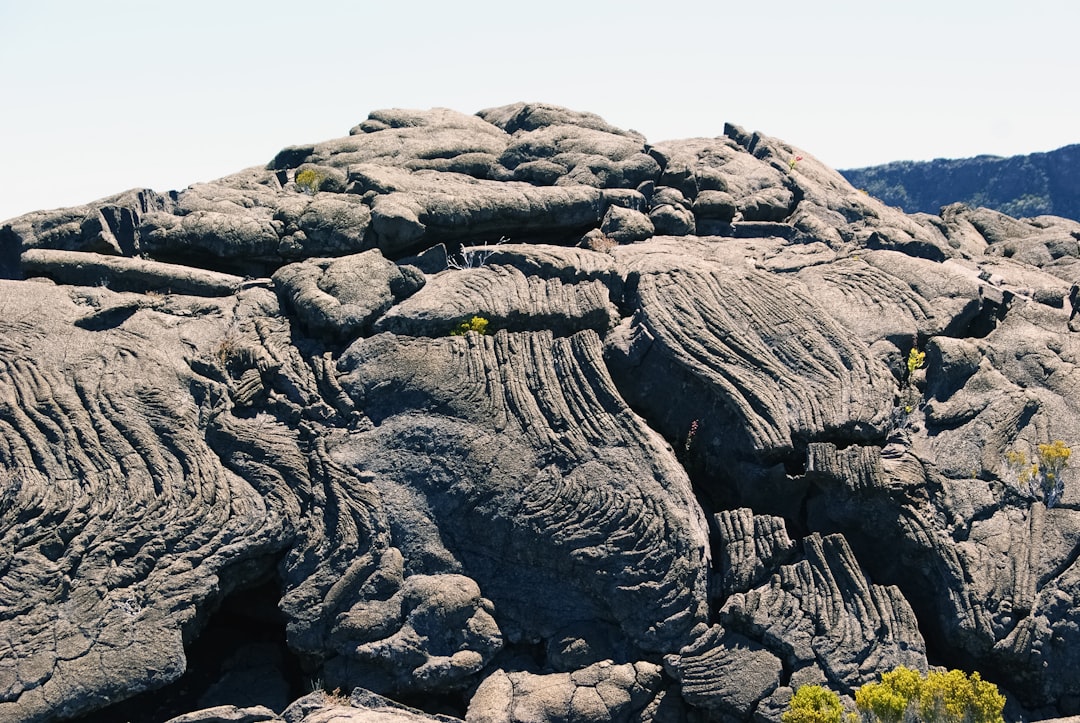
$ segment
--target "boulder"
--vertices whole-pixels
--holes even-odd
[[[479,177],[486,177],[509,142],[508,134],[478,117],[442,108],[427,110],[392,109],[372,112],[367,119],[350,130],[349,136],[326,142],[283,149],[268,165],[269,170],[295,169],[307,163],[345,170],[353,164],[373,164],[418,170],[427,169],[462,173],[471,170]]]
[[[619,243],[631,243],[643,240],[655,235],[657,229],[650,217],[636,210],[613,205],[607,211],[601,224],[601,233]]]
[[[762,700],[778,688],[785,673],[781,659],[753,640],[715,625],[707,634],[677,655],[669,656],[667,667],[680,683],[684,699],[694,707],[706,711],[713,716],[746,720]]]
[[[527,183],[478,180],[461,174],[430,171],[413,173],[390,167],[363,164],[349,167],[349,193],[372,194],[372,226],[379,248],[388,253],[400,252],[417,246],[421,241],[430,244],[441,241],[452,240],[508,237],[512,239],[521,234],[578,232],[599,225],[605,208],[604,195],[598,190],[587,186],[537,187]]]
[[[216,296],[228,296],[238,291],[245,281],[241,277],[175,264],[170,264],[135,258],[60,250],[32,249],[23,253],[20,258],[22,273],[27,276],[44,276],[61,283],[83,286],[100,285],[119,290]]]
[[[488,330],[534,331],[547,330],[562,337],[587,328],[604,334],[616,322],[617,313],[609,298],[609,289],[600,279],[565,284],[558,278],[545,278],[540,275],[527,276],[516,267],[493,264],[482,267],[444,271],[432,277],[424,289],[386,313],[375,325],[375,330],[418,336],[441,336],[450,334],[462,323],[477,315],[489,322]]]
[[[466,718],[467,723],[544,723],[550,721],[572,721],[584,723],[628,722],[641,719],[641,713],[659,692],[663,682],[659,666],[642,662],[617,665],[604,661],[571,673],[538,674],[497,670],[480,685],[470,705]]]
[[[332,259],[311,259],[282,267],[274,275],[273,280],[279,292],[297,316],[299,322],[309,334],[336,339],[346,339],[369,332],[372,324],[397,302],[413,294],[425,285],[425,277],[414,267],[397,265],[385,259],[377,249],[360,254]]]
[[[396,592],[386,600],[362,600],[338,616],[331,633],[330,644],[338,655],[330,659],[326,667],[326,684],[337,687],[362,678],[373,690],[394,693],[404,690],[431,693],[454,691],[469,684],[502,647],[502,635],[491,614],[494,610],[491,602],[482,598],[475,581],[461,575],[417,575],[406,577]]]

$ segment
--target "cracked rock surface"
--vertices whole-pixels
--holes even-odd
[[[1009,695],[1009,716],[1035,720],[1080,714],[1080,484],[1071,465],[1054,468],[1039,445],[1080,445],[1080,223],[1049,217],[1022,219],[959,205],[909,216],[857,190],[802,149],[728,124],[719,137],[652,143],[593,114],[532,102],[465,114],[445,109],[376,111],[340,139],[285,148],[266,165],[168,194],[138,189],[69,209],[36,212],[0,223],[0,720],[108,720],[122,700],[149,694],[144,720],[316,723],[320,721],[777,721],[798,685],[820,683],[846,696],[895,666],[975,669]],[[208,696],[165,710],[222,610],[237,612],[280,630],[280,653],[265,656],[267,642],[226,651],[236,681],[256,663],[337,695],[291,688],[259,700],[230,692],[224,673]]]

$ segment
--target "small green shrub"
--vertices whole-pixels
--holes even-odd
[[[906,426],[910,418],[922,404],[922,392],[914,385],[913,375],[916,370],[925,366],[926,353],[918,350],[913,344],[906,359],[906,374],[900,381],[897,407],[894,411],[893,416],[894,428],[898,430]]]
[[[923,675],[917,671],[901,666],[882,675],[880,681],[863,685],[855,691],[855,701],[858,714],[843,711],[839,695],[820,686],[801,686],[790,701],[789,709],[780,716],[783,723],[837,723],[861,720],[865,723],[1004,723],[1002,713],[1006,701],[994,684],[982,680],[977,672],[970,675],[958,670],[936,671]]]
[[[1027,455],[1023,450],[1006,450],[1005,457],[1006,466],[1016,478],[1018,482],[1024,485],[1029,485],[1032,479],[1038,475],[1039,469],[1037,462],[1029,462]]]
[[[463,322],[450,331],[450,335],[455,336],[461,336],[471,332],[475,332],[482,335],[487,334],[487,329],[490,321],[485,318],[480,316],[474,316],[467,321]]]
[[[1002,711],[1006,700],[998,691],[996,685],[982,680],[977,671],[969,676],[960,670],[932,671],[924,676],[902,666],[894,670],[883,674],[880,682],[863,685],[855,693],[856,706],[866,721],[886,723],[904,723],[908,721],[919,721],[927,723],[1003,723]]]
[[[982,680],[977,671],[969,677],[957,669],[945,672],[932,672],[928,674],[921,692],[919,710],[924,719],[952,723],[995,723],[1003,721],[1002,712],[1006,701],[994,684]]]
[[[791,699],[788,710],[781,714],[782,723],[841,723],[844,711],[839,696],[834,692],[817,685],[805,685],[799,687]]]
[[[308,168],[297,173],[295,177],[295,182],[297,186],[305,192],[313,195],[318,192],[321,186],[326,179],[326,175],[323,173],[314,169]]]
[[[863,716],[882,723],[902,723],[908,710],[919,697],[923,680],[918,671],[901,666],[883,674],[880,682],[864,684],[855,692],[856,707],[865,714]]]
[[[1049,480],[1057,480],[1067,465],[1071,454],[1071,449],[1060,440],[1056,440],[1050,444],[1038,444],[1038,453],[1042,472]]]
[[[1038,444],[1035,459],[1030,459],[1023,450],[1006,450],[1005,455],[1005,467],[1015,478],[1018,484],[1027,488],[1032,495],[1043,499],[1048,507],[1053,507],[1059,502],[1064,490],[1064,470],[1071,455],[1071,448],[1058,439],[1050,443]]]
[[[925,366],[925,361],[926,353],[920,351],[916,348],[912,347],[907,358],[907,369],[909,377],[916,370]]]

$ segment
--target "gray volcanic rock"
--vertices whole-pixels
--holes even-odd
[[[743,718],[778,688],[784,673],[782,661],[763,646],[743,636],[715,626],[703,637],[668,660],[668,666],[681,685],[682,696],[694,706],[716,715]]]
[[[40,249],[29,249],[19,257],[23,270],[27,275],[48,277],[60,283],[86,286],[99,285],[118,290],[158,291],[156,292],[214,296],[228,296],[239,290],[245,279],[236,276],[175,264],[169,264],[136,258],[83,252]]]
[[[795,544],[788,535],[782,518],[770,516],[756,515],[748,508],[720,512],[713,516],[715,532],[720,551],[717,569],[720,579],[718,585],[714,585],[725,597],[736,592],[745,592],[762,582],[766,576],[771,574],[778,564],[786,561],[794,555]]]
[[[262,303],[276,304],[271,294],[256,289],[225,300],[172,298],[169,306],[138,308],[114,326],[89,331],[76,324],[81,317],[127,302],[128,297],[105,290],[4,281],[0,293],[0,328],[3,447],[3,581],[0,596],[0,625],[9,644],[0,679],[0,718],[15,721],[71,716],[141,690],[166,684],[184,670],[184,644],[198,630],[207,602],[268,573],[292,534],[255,488],[226,469],[206,441],[204,418],[213,382],[204,381],[188,361],[210,360],[230,318],[240,318]]]
[[[546,639],[581,622],[594,627],[584,642],[600,658],[669,650],[705,622],[707,532],[686,477],[668,448],[620,400],[603,367],[598,336],[588,330],[562,339],[547,333],[507,333],[428,339],[383,334],[355,343],[340,361],[343,387],[377,426],[369,433],[354,438],[337,453],[341,463],[370,475],[388,503],[391,528],[406,559],[406,574],[467,570],[495,605],[495,619],[509,640]],[[622,643],[613,651],[601,630],[621,630]]]
[[[1051,216],[1017,220],[989,210],[950,205],[938,215],[906,215],[855,189],[800,148],[728,124],[721,136],[653,144],[592,114],[522,102],[469,115],[443,109],[377,111],[341,139],[283,149],[268,165],[175,192],[130,191],[76,208],[36,212],[0,224],[0,688],[0,718],[18,723],[64,719],[214,721],[447,720],[588,721],[777,721],[799,685],[822,684],[846,696],[896,665],[974,668],[1010,694],[1011,717],[1043,718],[1080,713],[1074,671],[1080,668],[1080,489],[1065,454],[1080,443],[1080,360],[1073,334],[1080,332],[1080,224]],[[474,316],[487,334],[460,329]]]
[[[610,290],[601,280],[594,280],[565,285],[559,278],[544,278],[539,275],[527,276],[517,268],[493,264],[482,268],[445,271],[432,277],[425,289],[392,309],[375,324],[375,330],[414,335],[439,336],[447,334],[459,323],[477,315],[490,321],[489,332],[499,329],[518,331],[547,329],[561,336],[585,329],[593,329],[603,334],[616,323],[617,313],[609,298]]]
[[[257,706],[246,708],[240,708],[230,705],[225,705],[201,710],[172,718],[166,723],[270,723],[275,722],[279,723],[283,720],[272,710],[263,706]]]
[[[131,255],[139,251],[139,227],[144,216],[156,212],[172,212],[176,200],[171,196],[163,196],[148,189],[136,189],[106,198],[93,204],[52,211],[36,211],[9,221],[7,244],[21,244],[23,250],[35,248]]]
[[[591,186],[599,188],[634,188],[646,181],[655,180],[660,171],[659,163],[647,152],[644,137],[634,132],[615,128],[594,114],[578,112],[544,104],[516,104],[481,111],[476,115],[513,135],[499,161],[504,171],[498,175],[499,180],[521,180],[540,185]]]
[[[513,237],[522,233],[544,233],[582,231],[597,225],[603,215],[606,197],[597,189],[581,186],[551,188],[534,186],[523,182],[503,182],[479,180],[461,174],[430,171],[416,173],[388,167],[360,164],[349,168],[349,194],[371,195],[372,228],[380,249],[391,254],[413,248],[423,241],[429,243],[488,235],[494,240],[502,236]]]
[[[467,723],[542,723],[560,721],[589,723],[624,722],[653,719],[646,710],[647,706],[659,693],[663,682],[659,666],[648,663],[613,665],[609,662],[603,662],[569,673],[555,673],[544,675],[499,670],[487,678],[473,697],[466,718]]]
[[[1080,222],[1056,217],[1044,216],[1021,221],[985,208],[972,209],[962,206],[952,206],[942,210],[943,216],[953,223],[967,222],[984,238],[988,246],[987,254],[998,255],[1041,268],[1063,279],[1074,281],[1080,269]]]
[[[243,708],[227,705],[200,710],[169,719],[166,723],[422,723],[453,723],[461,719],[440,715],[426,715],[423,711],[400,704],[358,687],[347,698],[316,691],[297,700],[279,714],[262,706]]]
[[[885,437],[895,384],[887,368],[827,314],[796,281],[755,270],[744,260],[740,268],[725,264],[721,244],[696,241],[681,247],[669,242],[619,248],[617,257],[626,264],[636,293],[628,299],[635,313],[608,338],[608,357],[623,394],[673,438],[685,439],[685,446],[704,465],[709,479],[720,477],[757,505],[782,513],[791,495],[773,496],[775,482],[761,478],[805,443],[821,437],[854,441]],[[749,468],[734,472],[744,460]]]
[[[745,591],[731,591],[732,567],[724,577],[726,598],[719,611],[721,623],[689,646],[666,659],[666,667],[681,684],[684,700],[717,716],[748,719],[753,711],[779,710],[798,684],[823,684],[844,694],[875,678],[877,672],[902,665],[916,670],[926,670],[925,650],[914,614],[899,590],[868,583],[844,538],[836,534],[822,538],[815,533],[802,542],[803,560],[781,566],[780,561],[794,556],[794,547],[775,518],[752,517],[743,509],[720,520],[725,558],[739,560],[746,573],[750,558],[757,558],[755,566],[772,572],[769,582],[735,584]],[[746,541],[759,551],[748,551]]]
[[[901,665],[915,669],[925,669],[925,652],[914,614],[898,588],[869,584],[842,535],[832,535],[822,538],[815,533],[803,541],[805,559],[797,563],[782,566],[768,584],[730,596],[720,611],[720,620],[725,627],[757,640],[785,663],[784,667],[795,675],[808,666],[820,669],[830,686],[850,694],[857,686],[874,679],[878,672]]]
[[[487,665],[502,647],[502,635],[491,614],[494,610],[491,602],[482,598],[475,582],[466,576],[452,574],[434,575],[414,574],[403,580],[400,588],[387,600],[371,600],[356,604],[337,618],[330,643],[341,655],[327,667],[330,683],[364,677],[383,690],[397,690],[413,687],[423,691],[452,690],[466,682]]]
[[[334,338],[348,338],[370,330],[372,323],[395,304],[413,294],[426,283],[421,271],[409,266],[399,266],[387,260],[376,249],[364,253],[333,259],[312,259],[284,266],[273,275],[275,285],[297,315],[299,322],[310,335]]]
[[[347,170],[350,165],[363,164],[454,172],[486,177],[490,168],[507,147],[510,139],[506,133],[479,118],[447,109],[421,111],[393,109],[373,112],[367,120],[351,129],[348,137],[306,146],[292,146],[282,150],[268,166],[273,170],[295,169],[307,164]]]

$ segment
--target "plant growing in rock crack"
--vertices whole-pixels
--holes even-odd
[[[332,690],[328,689],[321,678],[316,678],[307,680],[307,688],[309,693],[322,693],[325,697],[328,704],[346,707],[351,707],[351,701],[349,695],[344,692],[340,687],[336,687]]]
[[[913,346],[910,350],[907,359],[906,364],[909,380],[915,370],[925,367],[925,352],[919,351],[917,347]]]
[[[470,332],[474,332],[482,335],[486,335],[489,322],[486,318],[476,315],[467,320],[462,322],[449,332],[451,336],[463,336]]]
[[[297,186],[306,193],[313,195],[317,193],[326,179],[326,175],[323,173],[314,169],[308,168],[297,173],[294,180]]]
[[[697,435],[699,424],[699,420],[694,418],[689,427],[684,446],[684,452],[688,453],[691,449],[693,445]]]
[[[234,319],[226,330],[224,334],[218,342],[214,349],[214,357],[222,368],[226,369],[231,361],[237,354],[241,344],[242,336],[239,320]]]
[[[510,240],[506,237],[501,237],[494,245],[486,242],[481,246],[465,247],[460,248],[458,252],[447,257],[447,269],[460,270],[483,267],[494,252],[498,249],[495,248]]]
[[[352,705],[349,696],[342,691],[340,687],[335,687],[332,691],[325,691],[329,703],[341,707],[351,707]]]
[[[926,353],[920,350],[913,344],[906,359],[906,372],[900,386],[898,405],[893,414],[893,420],[894,430],[905,426],[912,415],[922,402],[922,393],[913,385],[912,380],[915,371],[925,366]]]
[[[1018,485],[1025,489],[1033,497],[1042,498],[1048,508],[1052,508],[1059,502],[1064,491],[1064,472],[1071,454],[1071,448],[1061,440],[1056,440],[1050,443],[1038,444],[1036,453],[1030,457],[1024,450],[1010,449],[1005,452],[1005,467]]]

